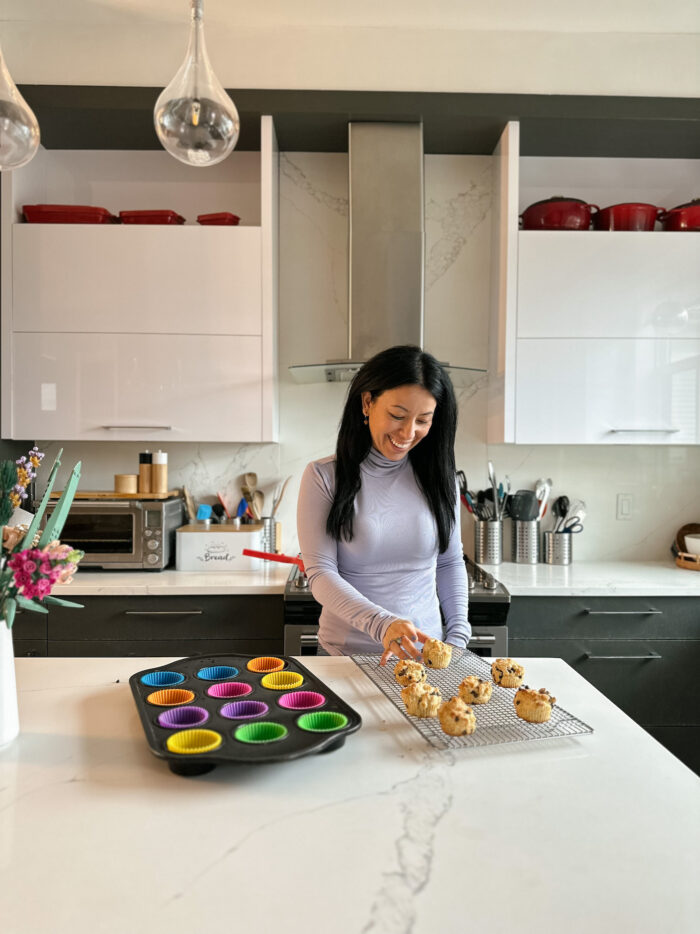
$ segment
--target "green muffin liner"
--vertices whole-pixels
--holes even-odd
[[[281,724],[268,721],[246,724],[239,727],[234,731],[234,738],[241,742],[251,744],[259,744],[277,741],[285,738],[288,734],[288,729]]]
[[[301,729],[312,732],[332,732],[344,728],[349,722],[347,716],[341,713],[329,711],[320,711],[305,714],[299,717],[297,721],[297,726]]]

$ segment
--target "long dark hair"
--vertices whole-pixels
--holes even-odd
[[[327,533],[336,540],[352,541],[353,535],[354,502],[361,485],[360,465],[370,451],[372,440],[362,412],[362,393],[369,392],[373,400],[386,391],[405,385],[417,385],[427,390],[437,402],[429,432],[408,454],[414,473],[436,521],[438,532],[439,552],[445,552],[455,521],[456,489],[454,449],[457,421],[457,404],[451,381],[445,370],[433,356],[412,345],[402,345],[383,350],[365,363],[355,376],[349,388],[338,435],[336,451],[336,478],[334,499],[326,523]]]

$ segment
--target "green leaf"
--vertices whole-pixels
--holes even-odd
[[[16,611],[16,602],[14,598],[8,597],[4,603],[4,610],[5,620],[8,628],[12,628]]]
[[[84,608],[84,605],[49,595],[44,598],[43,603],[60,606],[74,608]]]
[[[23,609],[33,612],[47,614],[49,611],[45,607],[26,598],[18,595],[16,599],[18,605]]]
[[[30,547],[38,530],[51,494],[61,462],[60,459],[64,449],[60,449],[52,467],[48,482],[47,487],[39,507],[19,548],[14,550],[23,550]]]
[[[59,539],[79,483],[81,471],[81,463],[79,460],[74,467],[68,482],[40,537],[38,547],[43,547],[53,541]]]

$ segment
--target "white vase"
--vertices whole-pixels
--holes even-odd
[[[12,631],[7,625],[4,619],[0,619],[0,748],[15,740],[19,732],[19,722]]]

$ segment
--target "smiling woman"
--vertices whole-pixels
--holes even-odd
[[[320,646],[331,655],[382,652],[384,657],[417,658],[427,637],[444,638],[451,644],[465,647],[471,634],[467,618],[467,581],[461,542],[454,456],[457,409],[453,388],[447,373],[434,357],[411,345],[388,348],[365,363],[350,386],[341,422],[335,455],[308,464],[301,482],[297,521],[301,550],[312,593],[322,606],[319,633]]]

